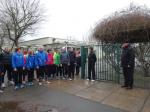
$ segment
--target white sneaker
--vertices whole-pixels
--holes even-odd
[[[73,79],[69,78],[70,81],[73,81],[71,80]]]
[[[1,90],[0,89],[0,93],[3,93],[5,91]]]
[[[6,87],[5,83],[2,83],[2,88],[5,88]]]
[[[19,87],[21,88],[25,88],[25,86],[23,84]]]
[[[40,87],[42,84],[40,81],[39,83]]]
[[[25,86],[26,82],[25,81],[22,82]]]
[[[96,80],[91,80],[93,82]]]
[[[50,84],[52,82],[47,81],[47,84]]]
[[[30,84],[30,86],[33,86],[34,85],[32,81]]]
[[[11,85],[14,85],[14,82],[13,81],[9,81],[10,86]]]
[[[85,80],[89,81],[89,79],[87,79]]]
[[[20,88],[17,86],[15,86],[14,89],[17,90]]]

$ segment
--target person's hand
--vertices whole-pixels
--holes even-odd
[[[39,69],[39,66],[35,67],[38,69]]]
[[[129,68],[132,66],[128,65],[128,69]]]
[[[14,67],[14,71],[17,71],[16,67],[15,69]]]
[[[60,64],[60,67],[62,67],[62,64]]]
[[[2,72],[1,75],[2,76],[5,74]]]
[[[25,67],[23,67],[23,70],[25,70]]]

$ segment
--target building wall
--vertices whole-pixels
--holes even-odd
[[[52,43],[52,38],[46,37],[44,38],[36,39],[22,42],[19,43],[19,46],[30,46],[43,45]]]

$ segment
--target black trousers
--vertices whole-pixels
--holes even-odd
[[[28,71],[26,68],[25,68],[23,71],[23,78],[22,76],[23,80],[24,82],[27,75]]]
[[[36,69],[36,78],[39,79],[39,69]]]
[[[7,71],[7,75],[8,81],[12,81],[13,79],[12,66],[8,64],[4,64],[4,74],[5,74],[6,74],[6,70]],[[2,79],[2,83],[4,83],[4,77],[6,76],[4,75],[3,74]]]
[[[17,67],[17,69],[16,67],[17,71],[14,71],[14,78],[15,86],[21,85],[22,83],[22,79],[23,71],[23,67]]]
[[[88,79],[92,80],[91,79],[91,71],[92,73],[92,79],[95,80],[95,63],[94,65],[92,64],[88,64]]]
[[[62,64],[62,69],[63,77],[68,77],[68,64]]]
[[[2,89],[1,84],[2,86],[2,79],[3,75],[2,77],[0,72],[0,91]]]
[[[51,64],[50,65],[46,65],[46,77],[51,77],[51,74],[54,78],[55,76],[55,65]]]
[[[78,76],[80,72],[80,66],[77,65],[76,68],[76,75]]]
[[[124,83],[124,85],[129,87],[133,87],[133,80],[134,80],[133,76],[134,72],[134,68],[132,67],[123,67]]]
[[[28,82],[33,82],[34,76],[34,70],[35,69],[32,68],[28,69],[27,73],[28,71]]]
[[[38,74],[39,80],[40,81],[45,78],[45,74],[46,74],[45,70],[45,66],[40,66],[38,70]]]
[[[60,76],[61,78],[62,74],[62,67],[59,65],[55,65],[56,75],[56,76]]]
[[[68,72],[69,70],[69,78],[73,78],[74,79],[75,66],[75,64],[74,63],[70,63],[69,68]]]

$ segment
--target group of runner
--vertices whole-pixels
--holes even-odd
[[[77,77],[79,75],[81,62],[80,50],[78,49],[68,48],[66,51],[66,48],[62,48],[61,50],[55,49],[48,49],[47,51],[45,50],[41,47],[35,52],[32,50],[27,50],[29,51],[24,50],[24,51],[19,48],[16,48],[14,52],[12,54],[8,48],[6,48],[0,56],[0,92],[2,93],[5,87],[6,87],[5,80],[6,77],[4,76],[7,74],[8,85],[14,85],[14,89],[17,90],[23,88],[27,86],[31,86],[34,84],[33,81],[35,79],[38,81],[39,85],[42,85],[42,82],[50,83],[49,80],[52,79],[62,79],[73,80],[76,73]]]

